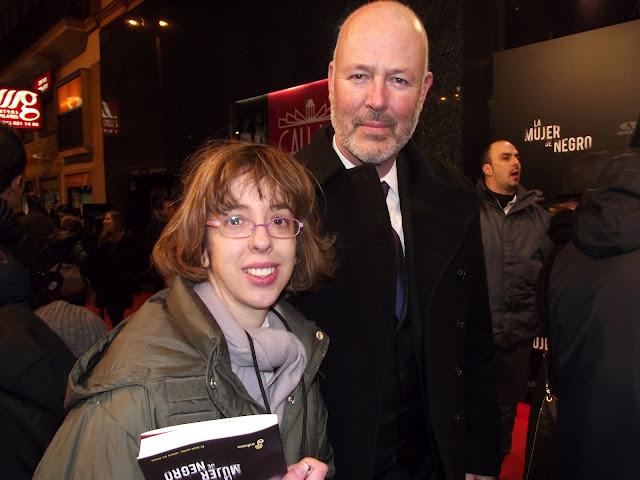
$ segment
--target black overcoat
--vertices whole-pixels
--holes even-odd
[[[408,299],[407,318],[412,328],[432,438],[432,451],[437,452],[447,479],[462,479],[465,472],[496,475],[499,425],[494,370],[493,343],[479,221],[479,199],[463,177],[440,163],[428,160],[411,141],[398,156],[397,166],[408,273]],[[338,269],[334,278],[317,291],[292,298],[294,305],[328,332],[333,340],[321,371],[324,375],[323,392],[329,413],[329,435],[336,454],[337,478],[363,479],[372,478],[378,416],[381,410],[385,353],[392,343],[395,288],[394,271],[394,248],[389,216],[376,170],[369,164],[346,170],[331,146],[333,130],[325,127],[297,156],[317,178],[321,219],[326,232],[336,235]]]

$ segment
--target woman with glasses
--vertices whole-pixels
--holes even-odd
[[[282,298],[283,292],[307,290],[332,273],[331,240],[320,236],[315,213],[315,188],[305,169],[289,155],[266,145],[231,143],[204,145],[192,157],[182,201],[154,248],[153,260],[170,287],[155,295],[79,360],[70,375],[66,404],[70,412],[44,456],[34,478],[143,478],[136,461],[141,432],[182,423],[271,412],[277,414],[289,473],[284,478],[318,480],[333,474],[332,453],[326,436],[326,411],[320,396],[317,373],[328,347],[327,335],[305,319]]]

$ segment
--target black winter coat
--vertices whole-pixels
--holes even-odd
[[[12,305],[0,308],[0,422],[3,439],[0,451],[0,462],[3,478],[20,479],[30,479],[39,461],[65,416],[63,406],[68,374],[74,363],[75,359],[62,340],[25,306]]]
[[[463,479],[464,473],[497,474],[498,417],[494,371],[493,347],[478,213],[479,200],[466,180],[440,163],[427,160],[411,141],[399,155],[397,166],[408,272],[408,295],[407,318],[412,328],[429,423],[433,439],[432,452],[437,452],[447,479]],[[324,230],[337,236],[337,256],[339,267],[335,277],[318,291],[292,298],[291,303],[325,330],[334,340],[322,368],[325,380],[322,386],[329,413],[329,439],[334,448],[337,476],[343,479],[368,479],[372,477],[377,428],[383,389],[381,382],[386,350],[394,330],[395,272],[395,252],[389,217],[378,174],[374,167],[366,165],[346,170],[332,148],[333,129],[325,128],[297,156],[311,171],[319,183],[318,195]]]
[[[558,422],[554,444],[554,479],[637,479],[640,469],[640,353],[640,153],[619,156],[606,167],[595,188],[585,192],[576,213],[575,241],[571,242],[557,255],[550,277],[548,294],[550,310],[552,356],[557,374],[559,398]]]

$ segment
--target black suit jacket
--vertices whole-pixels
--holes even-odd
[[[430,161],[411,143],[398,155],[397,166],[408,273],[408,306],[405,319],[411,325],[426,404],[426,411],[433,437],[432,451],[437,452],[446,479],[462,479],[465,473],[496,474],[498,470],[498,417],[493,358],[493,346],[479,220],[479,200],[466,179],[438,162]],[[291,301],[297,308],[327,331],[333,340],[322,368],[324,376],[323,392],[329,413],[329,436],[335,451],[338,478],[371,479],[377,442],[386,441],[375,437],[382,398],[382,375],[387,349],[392,348],[394,304],[394,249],[390,222],[378,175],[374,167],[365,164],[347,171],[332,148],[333,129],[325,128],[297,156],[310,170],[319,182],[320,213],[325,232],[336,235],[338,269],[334,278],[317,291],[293,297]]]

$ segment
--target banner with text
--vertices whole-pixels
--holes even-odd
[[[607,150],[615,152],[628,147],[640,113],[640,64],[636,47],[640,44],[640,20],[637,20],[501,52],[494,54],[494,107],[492,111],[492,123],[495,137],[509,140],[519,149],[522,161],[524,187],[543,189],[548,200],[561,193],[564,171],[570,161],[589,152]]]
[[[285,151],[295,153],[309,143],[319,128],[330,123],[330,107],[328,97],[327,79],[298,86],[268,94],[268,112],[269,120],[268,137],[271,143],[277,145]]]

